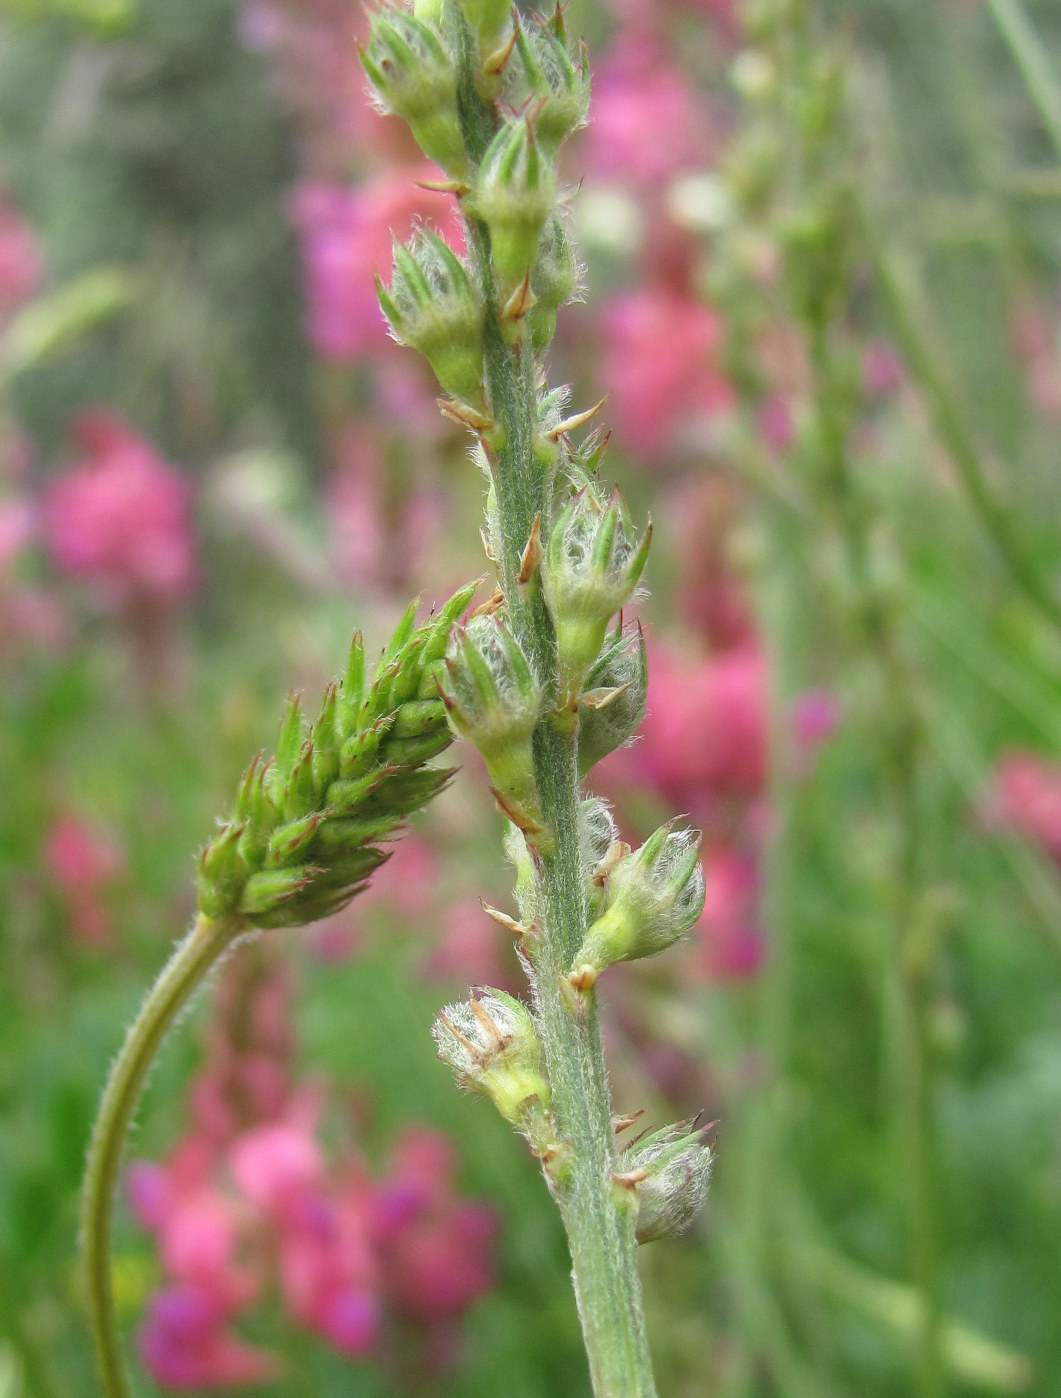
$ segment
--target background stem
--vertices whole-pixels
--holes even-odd
[[[102,1389],[107,1398],[128,1398],[129,1392],[122,1356],[112,1285],[112,1229],[113,1207],[125,1139],[149,1069],[165,1036],[199,984],[239,934],[243,926],[229,919],[213,921],[200,915],[163,970],[128,1033],[105,1087],[89,1148],[82,1197],[82,1261],[86,1300]]]

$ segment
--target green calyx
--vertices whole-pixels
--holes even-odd
[[[655,831],[639,850],[630,853],[627,846],[615,844],[594,876],[602,891],[603,911],[589,927],[569,974],[570,983],[581,991],[591,988],[602,969],[618,962],[642,958],[663,951],[687,932],[703,911],[705,892],[703,872],[699,862],[700,831],[674,828],[673,820]]]
[[[578,699],[579,731],[578,751],[580,772],[584,775],[600,760],[629,740],[643,721],[646,710],[648,681],[647,660],[643,632],[640,625],[631,630],[616,627],[608,636],[599,658],[586,675],[584,688]]]
[[[532,735],[541,709],[541,688],[526,658],[502,614],[475,616],[466,627],[455,627],[437,683],[454,732],[473,743],[485,758],[494,790],[505,810],[513,819],[534,822],[537,804],[533,773]]]
[[[424,153],[452,176],[465,175],[468,165],[457,106],[457,69],[454,59],[430,15],[421,10],[422,17],[389,6],[374,16],[368,44],[360,53],[361,62],[385,110],[404,119]]]
[[[437,795],[452,776],[451,770],[423,766],[452,742],[443,704],[437,699],[436,677],[453,623],[465,609],[477,584],[460,589],[425,625],[414,629],[416,602],[406,611],[371,678],[367,676],[361,635],[355,635],[344,680],[326,687],[317,721],[305,731],[298,698],[292,697],[282,721],[274,760],[254,760],[241,781],[232,814],[199,855],[198,904],[207,918],[238,917],[259,928],[301,925],[324,917],[344,906],[389,855],[379,845],[397,831],[405,817]]]
[[[377,292],[381,308],[397,341],[418,350],[428,359],[443,389],[453,397],[474,406],[482,402],[483,359],[482,344],[484,309],[482,299],[469,277],[464,264],[442,237],[429,228],[420,228],[408,245],[395,241],[392,280],[388,289],[377,276]]]
[[[537,258],[531,276],[531,287],[535,300],[528,316],[533,348],[539,353],[548,347],[555,332],[557,313],[560,307],[579,296],[580,271],[563,218],[555,211],[546,222],[540,239]]]
[[[621,1157],[622,1170],[628,1180],[633,1180],[638,1204],[636,1235],[639,1243],[677,1236],[688,1229],[705,1200],[714,1156],[704,1138],[710,1127],[700,1127],[696,1120],[675,1123],[640,1139],[628,1148]]]
[[[529,103],[535,108],[534,129],[543,151],[554,157],[563,141],[586,122],[590,101],[590,69],[582,45],[576,63],[568,52],[561,16],[548,21],[530,15],[522,19],[516,33],[516,56],[506,69],[505,97],[514,110],[519,110]]]
[[[492,261],[504,296],[511,294],[530,274],[537,260],[540,239],[547,219],[555,208],[559,196],[553,163],[539,147],[532,120],[528,117],[507,121],[498,130],[484,156],[470,199],[470,205],[489,230]]]
[[[600,655],[611,617],[632,598],[646,562],[653,529],[650,522],[639,540],[631,536],[626,513],[617,492],[605,505],[594,487],[580,489],[562,510],[551,531],[542,566],[542,579],[546,603],[556,632],[559,663],[568,699],[576,697],[586,676]]]
[[[492,1100],[504,1119],[523,1131],[537,1148],[543,1146],[549,1133],[547,1115],[551,1096],[542,1050],[530,1011],[518,1000],[498,989],[475,987],[467,1001],[445,1007],[431,1028],[442,1060],[449,1065],[461,1085]]]

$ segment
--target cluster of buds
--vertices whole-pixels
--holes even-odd
[[[539,1157],[549,1154],[552,1148],[552,1128],[548,1113],[551,1095],[541,1046],[530,1011],[517,999],[497,989],[474,987],[467,1002],[447,1006],[439,1015],[432,1029],[442,1059],[450,1066],[461,1085],[492,1100],[503,1118],[525,1134]]]
[[[363,62],[382,105],[406,120],[425,153],[441,165],[447,177],[438,187],[456,196],[466,223],[467,261],[427,228],[396,248],[390,284],[378,283],[380,303],[396,339],[423,352],[448,397],[442,411],[471,428],[488,481],[486,545],[521,597],[507,596],[452,631],[436,681],[451,733],[469,740],[483,754],[497,801],[510,822],[505,844],[516,871],[520,922],[496,912],[496,919],[521,936],[528,969],[541,994],[543,966],[537,961],[550,914],[539,885],[542,864],[571,833],[551,830],[545,816],[546,779],[535,780],[535,760],[558,732],[577,749],[579,776],[632,737],[646,712],[647,668],[642,631],[623,627],[622,610],[634,598],[647,558],[653,528],[635,529],[619,493],[609,495],[598,476],[607,437],[595,430],[577,446],[572,437],[597,411],[569,414],[567,390],[533,386],[519,412],[537,409],[529,434],[513,408],[505,377],[548,349],[560,306],[578,296],[580,271],[564,215],[556,158],[562,142],[586,120],[591,82],[583,51],[569,47],[561,4],[551,17],[525,15],[504,0],[415,0],[409,9],[386,6],[375,18]],[[586,917],[572,962],[573,936],[551,972],[563,985],[565,1004],[578,1014],[601,971],[613,963],[651,955],[671,945],[693,925],[705,902],[697,832],[664,825],[635,852],[622,841],[606,803],[588,797],[580,803],[578,837]],[[440,1054],[463,1085],[491,1099],[546,1163],[564,1155],[550,1113],[550,1089],[536,1027],[540,1012],[496,990],[475,989],[466,1003],[446,1008],[433,1027]],[[685,1225],[703,1194],[710,1159],[697,1134],[675,1126],[647,1139],[616,1160],[616,1183],[637,1188],[640,1237],[656,1237]],[[504,483],[518,476],[540,482],[523,557],[513,560],[499,510]],[[537,647],[526,620],[528,602],[548,636],[549,646]],[[553,648],[556,662],[538,674],[532,662]]]
[[[425,766],[452,741],[437,683],[451,627],[466,608],[476,585],[459,590],[425,625],[415,629],[416,602],[405,612],[371,678],[367,675],[363,640],[355,634],[344,679],[326,688],[318,720],[304,733],[298,697],[290,699],[280,730],[275,758],[269,763],[255,759],[241,780],[233,814],[199,856],[199,908],[208,917],[236,916],[257,927],[303,925],[341,909],[388,856],[379,845],[398,830],[404,819],[444,788],[453,771]]]
[[[675,828],[673,820],[657,829],[636,852],[622,841],[615,841],[593,875],[603,892],[603,909],[589,927],[568,978],[577,991],[590,990],[602,970],[615,963],[653,955],[668,948],[690,929],[703,911],[705,896],[704,876],[699,861],[700,832]]]

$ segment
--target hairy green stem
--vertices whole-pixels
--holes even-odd
[[[83,1186],[81,1236],[83,1279],[101,1386],[106,1398],[129,1398],[112,1286],[112,1225],[114,1200],[125,1139],[149,1070],[165,1036],[199,984],[244,928],[233,919],[211,920],[201,915],[169,960],[130,1029],[107,1082],[90,1143]]]
[[[538,580],[519,582],[520,564],[536,516],[545,511],[545,472],[534,453],[538,398],[535,363],[526,334],[513,346],[503,336],[486,229],[474,219],[468,221],[471,250],[487,307],[484,342],[485,380],[489,409],[501,435],[492,465],[501,540],[498,568],[513,633],[533,663],[546,694],[545,713],[533,734],[534,773],[548,840],[535,854],[535,873],[542,916],[535,943],[536,1017],[549,1075],[552,1113],[566,1159],[550,1181],[566,1230],[572,1262],[572,1276],[594,1392],[600,1398],[653,1398],[656,1392],[645,1327],[635,1236],[636,1207],[632,1191],[613,1180],[617,1155],[595,992],[590,991],[580,1011],[567,991],[566,974],[583,938],[588,918],[579,849],[578,810],[580,792],[576,734],[549,714],[560,688],[555,636]],[[474,89],[475,56],[465,30],[461,110],[466,143],[473,155],[480,155],[489,134],[490,116]]]
[[[655,1390],[646,1336],[637,1263],[633,1199],[611,1180],[617,1161],[598,1014],[592,992],[588,1010],[580,1017],[564,990],[566,974],[585,933],[587,918],[577,819],[580,792],[575,742],[547,714],[534,734],[534,768],[543,819],[553,838],[536,858],[536,875],[544,914],[535,953],[538,1023],[548,1068],[557,1133],[570,1152],[569,1164],[554,1186],[569,1241],[575,1289],[595,1394],[603,1398],[648,1398]],[[516,579],[534,518],[544,506],[544,475],[532,452],[537,396],[533,362],[526,348],[510,348],[502,338],[491,284],[485,363],[489,405],[506,438],[496,457],[495,484],[504,551],[498,561],[513,631],[555,700],[559,685],[553,629],[537,582],[521,585]],[[481,244],[482,230],[473,230],[473,238]]]

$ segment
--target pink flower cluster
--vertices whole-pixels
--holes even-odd
[[[291,204],[291,216],[299,234],[306,278],[307,334],[313,348],[326,360],[348,362],[377,355],[388,346],[387,329],[375,295],[374,274],[390,275],[392,239],[407,239],[419,218],[447,211],[439,196],[417,187],[416,180],[439,179],[439,171],[431,164],[390,170],[354,188],[323,181],[306,181],[297,188]]]
[[[89,585],[104,605],[119,611],[164,609],[186,600],[194,588],[197,571],[195,536],[192,529],[190,491],[185,478],[119,416],[102,408],[85,413],[74,423],[73,436],[79,454],[73,465],[48,487],[42,504],[42,529],[53,556],[61,569]]]
[[[1003,756],[997,764],[986,799],[984,812],[988,823],[998,828],[1008,829],[1040,846],[1055,863],[1061,865],[1061,763],[1051,762],[1029,751],[1014,751]]]
[[[138,1337],[141,1356],[152,1377],[168,1388],[188,1390],[260,1382],[279,1372],[274,1354],[240,1340],[232,1323],[267,1296],[275,1294],[288,1317],[346,1355],[372,1356],[386,1329],[399,1329],[433,1363],[451,1355],[458,1318],[493,1281],[494,1214],[483,1203],[459,1199],[454,1192],[455,1154],[447,1140],[432,1130],[413,1127],[395,1144],[386,1176],[377,1179],[354,1148],[329,1162],[316,1132],[323,1094],[291,1080],[290,978],[275,953],[260,943],[233,958],[222,975],[206,1060],[191,1089],[192,1127],[163,1163],[137,1162],[129,1170],[129,1194],[135,1216],[155,1236],[167,1284],[152,1298]]]
[[[36,235],[14,206],[5,192],[0,191],[0,324],[6,321],[39,290],[44,275],[44,261]]]
[[[93,828],[73,812],[64,811],[55,818],[47,833],[44,850],[47,869],[62,902],[67,923],[74,940],[84,947],[105,947],[113,937],[113,922],[110,904],[110,894],[124,866],[121,851],[113,840]]]

